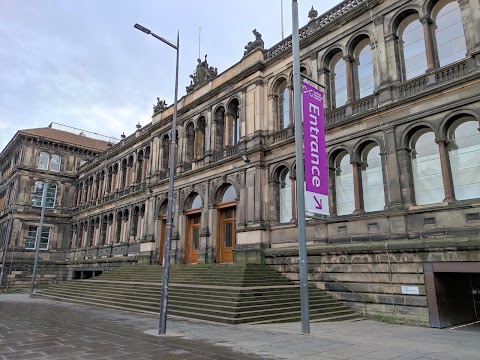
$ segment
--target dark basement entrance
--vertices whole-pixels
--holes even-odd
[[[425,282],[428,307],[430,322],[430,327],[441,328],[450,327],[462,324],[471,324],[472,329],[478,327],[478,322],[480,319],[480,262],[444,262],[440,263],[424,263]]]

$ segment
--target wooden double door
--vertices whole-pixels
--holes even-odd
[[[218,224],[217,243],[217,263],[232,263],[234,259],[233,258],[233,250],[235,246],[236,242],[236,209],[234,205],[230,204],[226,204],[218,207],[218,215],[219,220]]]
[[[185,246],[185,263],[190,264],[196,264],[198,261],[198,250],[200,247],[201,218],[201,212],[186,212],[187,218],[186,217]]]

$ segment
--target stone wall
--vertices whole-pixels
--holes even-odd
[[[480,236],[467,238],[438,238],[407,240],[391,240],[387,242],[339,244],[308,247],[308,256],[309,280],[314,282],[319,288],[327,290],[337,298],[358,311],[383,320],[399,323],[428,326],[429,320],[424,271],[425,264],[443,262],[480,262]],[[274,265],[276,269],[287,274],[292,279],[298,280],[298,248],[272,249],[266,255],[266,263]],[[418,287],[419,295],[410,295],[402,294],[402,286]]]

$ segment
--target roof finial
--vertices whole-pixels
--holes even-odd
[[[141,125],[139,121],[138,124],[137,123],[136,127],[138,131],[141,127]]]
[[[125,136],[124,131],[121,136],[122,139],[125,139],[126,138],[126,134]]]
[[[311,9],[308,14],[308,16],[310,19],[310,21],[314,20],[318,15],[318,12],[314,9],[313,4],[311,8]]]

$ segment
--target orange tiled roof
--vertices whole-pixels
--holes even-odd
[[[28,135],[32,135],[60,142],[66,144],[68,144],[97,151],[105,151],[109,147],[108,142],[91,138],[85,136],[79,135],[65,131],[44,127],[46,128],[38,128],[19,130],[20,134]]]

